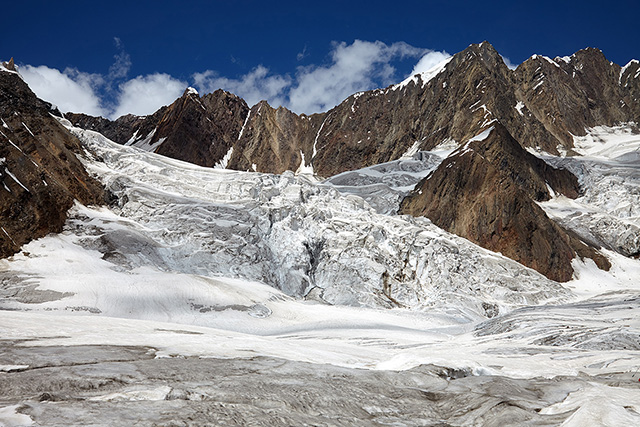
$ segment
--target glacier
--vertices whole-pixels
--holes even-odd
[[[0,262],[0,330],[3,343],[0,359],[0,424],[127,424],[135,416],[145,425],[258,424],[370,424],[536,425],[637,425],[640,421],[640,385],[637,374],[640,351],[640,262],[631,256],[637,249],[639,224],[637,138],[621,131],[598,129],[590,144],[625,134],[625,139],[605,154],[593,148],[582,157],[540,157],[576,172],[586,193],[571,202],[559,196],[540,205],[563,226],[602,244],[613,268],[602,272],[589,261],[574,260],[575,279],[561,285],[513,261],[439,229],[426,219],[394,215],[399,199],[448,155],[447,151],[419,152],[410,157],[339,175],[322,182],[289,172],[275,175],[203,168],[109,141],[100,134],[66,125],[85,144],[84,166],[106,185],[111,201],[108,207],[74,206],[62,233],[32,241],[18,254]]]

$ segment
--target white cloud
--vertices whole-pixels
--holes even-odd
[[[305,45],[302,51],[298,53],[296,57],[297,61],[301,61],[308,56],[307,50],[307,46]]]
[[[507,57],[501,55],[502,59],[505,64],[509,69],[514,70],[516,69],[518,65],[517,64],[513,64]]]
[[[162,106],[171,104],[179,97],[180,97],[187,86],[187,83],[176,79],[167,74],[159,73],[137,77],[119,85],[119,93],[117,104],[111,117],[115,118],[129,113],[137,115],[146,115],[151,114]]]
[[[206,93],[212,92],[221,88],[242,97],[249,105],[253,105],[262,100],[267,100],[272,104],[276,106],[281,105],[285,105],[285,90],[291,83],[290,77],[277,75],[269,75],[269,70],[263,66],[258,66],[243,76],[238,79],[231,79],[219,76],[216,72],[209,70],[202,73],[197,73],[193,75],[196,88],[201,92]]]
[[[411,76],[422,73],[428,71],[437,65],[448,59],[452,55],[450,55],[445,52],[433,51],[429,52],[422,57],[414,67],[410,75]]]
[[[256,66],[248,73],[237,78],[228,78],[210,70],[193,74],[193,84],[202,93],[209,93],[221,88],[231,92],[245,99],[251,106],[264,99],[275,107],[282,105],[298,113],[311,113],[325,111],[335,106],[355,92],[387,86],[403,79],[396,69],[397,63],[402,60],[420,58],[413,68],[412,74],[425,71],[448,57],[448,53],[415,47],[403,42],[390,44],[357,40],[352,43],[334,43],[326,64],[298,67],[294,74],[274,74],[263,65]],[[119,39],[115,38],[116,47],[119,51],[114,57],[114,63],[104,75],[83,73],[74,69],[67,69],[63,72],[43,66],[39,67],[23,66],[20,72],[38,96],[59,106],[62,111],[81,112],[113,118],[126,114],[146,115],[154,112],[163,105],[168,105],[181,95],[188,84],[167,74],[157,73],[125,80],[132,64]],[[305,49],[297,59],[305,56]]]
[[[374,88],[379,85],[385,86],[392,83],[396,70],[390,62],[407,57],[418,57],[424,55],[427,50],[414,47],[402,42],[388,45],[379,41],[371,42],[357,40],[349,45],[344,43],[335,44],[331,56],[331,63],[325,66],[315,67],[299,67],[295,86],[290,89],[288,107],[297,112],[310,113],[324,111],[336,105],[353,93]]]
[[[67,69],[62,72],[58,70],[44,66],[34,67],[26,64],[19,69],[21,75],[37,96],[55,105],[63,112],[81,112],[91,115],[108,117],[114,119],[125,114],[147,115],[152,113],[162,106],[170,104],[179,97],[187,86],[187,83],[173,78],[169,75],[160,73],[137,77],[120,84],[117,89],[117,97],[115,105],[110,105],[98,95],[99,89],[105,88],[109,90],[114,90],[108,85],[112,82],[100,75],[84,73],[74,69]]]
[[[151,114],[164,105],[168,105],[181,95],[188,84],[165,74],[157,73],[125,80],[131,66],[131,60],[120,39],[116,37],[114,41],[118,52],[114,57],[114,62],[106,74],[91,74],[68,68],[62,71],[44,66],[35,67],[28,65],[20,67],[20,73],[37,96],[58,106],[62,112],[81,112],[92,115],[108,117],[113,119],[128,113],[143,115]]]
[[[249,105],[253,105],[263,99],[267,99],[272,106],[283,105],[298,113],[311,113],[323,111],[333,107],[355,92],[388,85],[399,80],[393,63],[397,60],[409,58],[418,58],[427,56],[432,59],[445,58],[447,54],[414,47],[402,42],[395,43],[388,45],[380,41],[372,42],[357,40],[351,44],[343,43],[334,43],[328,63],[320,66],[298,67],[295,76],[271,74],[266,67],[259,65],[248,73],[236,79],[225,78],[210,70],[192,75],[196,86],[203,93],[212,92],[220,88],[227,90],[245,99]]]
[[[109,69],[108,79],[113,80],[118,79],[126,77],[129,71],[132,64],[131,65],[130,55],[123,51],[122,51],[114,56],[115,61]]]
[[[107,111],[101,106],[100,100],[95,91],[98,86],[102,85],[104,81],[100,75],[84,73],[74,69],[67,69],[63,72],[44,66],[33,66],[27,65],[20,67],[19,72],[30,87],[38,97],[54,104],[63,112],[84,112],[91,115],[107,115]]]

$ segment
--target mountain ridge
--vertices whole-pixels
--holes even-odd
[[[572,260],[577,256],[591,258],[600,268],[608,270],[611,266],[604,256],[560,227],[535,203],[548,200],[555,194],[561,194],[570,198],[576,198],[580,190],[577,179],[573,174],[565,169],[556,169],[524,150],[501,124],[496,123],[480,136],[470,141],[444,160],[440,166],[428,177],[422,180],[411,193],[401,202],[400,213],[428,217],[438,226],[453,233],[467,238],[483,247],[502,254],[536,270],[553,280],[564,282],[569,281],[573,275]]]
[[[92,120],[86,115],[65,114],[76,126],[99,131],[119,143],[138,142],[151,137],[150,144],[156,152],[203,165],[218,165],[233,145],[233,152],[227,164],[232,169],[257,171],[275,173],[299,169],[304,154],[304,165],[323,177],[399,158],[416,143],[421,150],[428,150],[447,140],[463,143],[481,132],[488,119],[498,119],[523,145],[551,153],[572,152],[573,136],[585,135],[585,128],[601,125],[609,126],[622,122],[640,122],[640,109],[635,102],[640,94],[640,80],[633,74],[638,65],[632,61],[625,69],[607,61],[600,50],[589,48],[578,51],[568,58],[555,60],[535,54],[513,70],[509,70],[498,52],[487,42],[472,45],[449,59],[442,69],[424,83],[420,74],[411,77],[407,83],[356,93],[327,112],[309,115],[294,113],[284,107],[273,108],[264,100],[250,108],[236,108],[233,126],[227,130],[227,139],[204,127],[196,139],[220,145],[212,151],[198,147],[199,158],[182,153],[191,150],[169,128],[159,129],[151,136],[166,108],[176,111],[186,96],[195,96],[187,91],[169,107],[163,107],[152,115],[137,119],[147,123],[145,127],[126,115],[109,124],[103,119]],[[202,98],[216,94],[219,99],[225,91],[219,90]],[[219,112],[211,110],[209,118],[220,117]],[[244,125],[241,136],[237,124],[241,121]]]

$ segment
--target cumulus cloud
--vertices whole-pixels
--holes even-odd
[[[428,71],[437,65],[450,58],[450,55],[445,52],[433,51],[429,52],[422,57],[414,67],[410,75],[412,76],[418,74]]]
[[[388,45],[379,41],[371,42],[357,40],[349,45],[343,42],[335,44],[331,54],[331,61],[328,65],[316,67],[302,67],[298,69],[295,85],[290,89],[288,107],[297,112],[313,113],[323,111],[336,105],[354,92],[371,89],[379,85],[385,86],[393,82],[396,70],[392,64],[394,60],[409,57],[419,57],[425,54],[426,49],[417,48],[401,42]]]
[[[334,43],[326,64],[298,67],[293,76],[272,74],[267,67],[259,65],[248,73],[235,79],[226,78],[211,70],[192,75],[196,86],[201,92],[210,92],[222,88],[244,98],[250,106],[265,98],[272,106],[282,105],[298,113],[311,113],[324,111],[336,105],[353,93],[378,87],[384,87],[401,79],[394,65],[395,61],[410,58],[421,58],[423,67],[434,61],[439,62],[449,56],[445,53],[415,47],[403,42],[388,44],[379,41],[373,42],[357,40],[352,43]],[[306,53],[304,49],[297,59],[302,59]]]
[[[249,105],[253,105],[262,100],[267,100],[274,105],[285,105],[285,90],[291,83],[291,78],[287,76],[274,75],[270,75],[269,70],[263,66],[258,66],[243,76],[237,79],[232,79],[220,76],[216,72],[209,70],[202,73],[197,73],[193,75],[196,88],[201,92],[208,93],[221,88],[242,97]]]
[[[101,106],[100,98],[96,95],[96,88],[102,84],[103,80],[100,75],[84,73],[74,69],[67,69],[62,72],[58,70],[44,66],[33,66],[27,65],[19,68],[19,72],[30,87],[40,98],[54,104],[63,112],[84,112],[95,116],[107,115],[107,111]]]
[[[162,106],[171,104],[176,98],[180,97],[187,86],[187,83],[176,79],[167,74],[159,73],[143,76],[139,76],[133,79],[127,81],[119,86],[119,93],[117,104],[112,115],[114,117],[118,117],[129,113],[137,115],[147,115],[152,113]]]
[[[209,93],[221,88],[243,97],[250,106],[264,99],[275,107],[282,105],[298,113],[312,113],[324,111],[333,107],[355,92],[387,86],[402,80],[405,76],[398,73],[396,67],[400,61],[417,60],[411,74],[423,72],[449,57],[448,53],[415,47],[403,42],[388,44],[379,41],[373,42],[357,40],[352,43],[334,43],[325,63],[320,65],[300,66],[290,74],[275,74],[260,64],[244,75],[234,78],[223,76],[212,70],[192,74],[192,83],[202,93]],[[74,69],[67,69],[62,72],[44,66],[38,67],[24,66],[21,70],[24,78],[38,96],[59,106],[62,111],[84,112],[88,114],[116,118],[125,114],[147,115],[172,102],[181,95],[188,84],[167,74],[157,73],[126,79],[131,67],[131,60],[119,39],[113,38],[118,51],[114,57],[114,62],[107,72],[101,75],[84,73]],[[306,47],[297,58],[302,59],[306,54]]]
[[[120,38],[114,37],[114,43],[118,51],[114,56],[114,61],[106,74],[94,74],[84,73],[72,68],[68,68],[62,71],[44,66],[35,67],[28,65],[20,67],[20,73],[33,91],[41,98],[55,104],[63,112],[81,112],[92,115],[108,117],[114,119],[125,114],[147,115],[152,113],[162,106],[170,104],[179,97],[187,86],[187,83],[176,79],[166,74],[157,73],[126,80],[132,64],[130,56],[125,50]]]
[[[170,104],[183,93],[188,84],[165,74],[159,73],[136,77],[119,84],[116,88],[112,88],[113,82],[111,69],[106,78],[102,75],[84,73],[74,69],[67,69],[62,72],[58,70],[44,66],[35,67],[28,65],[20,67],[20,72],[24,79],[37,96],[56,105],[63,112],[81,112],[92,115],[108,117],[114,119],[125,114],[147,115],[152,113],[162,106]],[[111,91],[116,93],[115,103],[106,100],[99,95],[100,90]]]

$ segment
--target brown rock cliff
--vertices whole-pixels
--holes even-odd
[[[79,141],[66,130],[50,113],[60,114],[52,109],[51,105],[37,98],[18,74],[5,67],[0,74],[0,258],[16,253],[23,244],[52,232],[61,231],[69,209],[76,200],[84,204],[103,204],[105,196],[101,185],[88,174],[76,156],[82,149]]]

